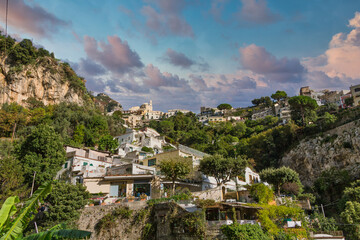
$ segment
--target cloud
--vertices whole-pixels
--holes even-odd
[[[229,1],[227,0],[212,0],[211,5],[209,12],[209,13],[214,19],[216,21],[222,24],[224,24],[224,21],[222,19],[222,13],[226,3]]]
[[[123,74],[131,72],[135,69],[140,68],[144,66],[139,56],[135,51],[131,50],[127,42],[128,41],[122,41],[119,37],[115,36],[107,36],[108,43],[104,42],[98,42],[93,38],[85,35],[84,40],[84,48],[86,53],[88,57],[95,61],[99,63],[105,68],[110,71],[114,73]]]
[[[184,68],[189,68],[196,63],[182,53],[181,52],[177,52],[170,48],[169,47],[162,58],[164,60],[172,65]]]
[[[270,24],[279,21],[281,18],[279,14],[275,13],[274,13],[268,8],[266,0],[241,0],[243,6],[242,7],[240,11],[236,14],[240,21],[255,24]]]
[[[347,88],[352,84],[358,84],[360,77],[360,68],[359,70],[360,62],[360,13],[356,11],[354,18],[349,20],[349,27],[354,28],[348,33],[338,33],[333,36],[329,44],[329,48],[324,53],[317,57],[309,58],[305,58],[302,63],[308,68],[311,74],[320,76],[318,80],[313,78],[309,77],[309,81],[312,81],[314,85],[319,84],[327,83],[332,86]]]
[[[24,33],[27,33],[37,37],[45,37],[50,38],[51,34],[56,32],[62,27],[70,26],[70,22],[65,21],[60,19],[37,4],[33,3],[30,5],[26,4],[23,0],[10,0],[8,7],[8,24],[11,26]],[[0,5],[0,9],[4,10],[6,8],[5,1],[1,1]],[[0,20],[5,23],[5,14],[0,14]]]
[[[303,75],[306,71],[297,58],[290,59],[283,57],[285,58],[278,59],[264,48],[253,44],[239,49],[240,55],[241,55],[240,62],[244,68],[258,74],[262,74],[272,82],[280,82],[284,83],[289,82],[298,82],[302,81]]]
[[[149,87],[152,88],[158,88],[163,86],[170,87],[188,87],[188,83],[183,79],[180,78],[176,75],[170,74],[172,73],[164,72],[162,73],[159,69],[151,64],[150,64],[145,67],[144,71],[146,76],[143,80],[144,85]]]
[[[188,24],[181,14],[186,6],[186,1],[184,0],[171,1],[165,0],[153,0],[147,2],[156,6],[158,10],[157,10],[152,6],[148,5],[144,6],[141,10],[142,15],[146,17],[147,35],[155,39],[158,35],[162,36],[176,35],[179,36],[194,37],[194,33],[191,26]]]

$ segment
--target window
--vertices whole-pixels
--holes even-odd
[[[64,166],[65,170],[68,166],[68,162],[66,162]]]
[[[85,166],[89,164],[87,162],[83,162],[83,166]]]
[[[360,92],[360,88],[357,88],[353,90],[356,92]]]
[[[91,166],[93,166],[92,162],[90,165]]]
[[[148,160],[148,166],[152,166],[156,164],[156,158]]]

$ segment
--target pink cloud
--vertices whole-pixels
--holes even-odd
[[[147,30],[147,34],[153,37],[157,35],[165,36],[170,35],[187,36],[194,37],[194,34],[192,28],[186,21],[181,14],[181,13],[186,6],[186,2],[183,0],[172,1],[164,0],[153,0],[148,2],[153,4],[158,7],[158,11],[153,7],[149,5],[145,6],[141,9],[141,13],[146,17],[146,24],[149,29],[154,32],[148,31]]]
[[[164,86],[165,87],[188,87],[188,83],[183,79],[180,78],[176,75],[166,72],[160,72],[159,68],[158,68],[151,64],[150,64],[145,67],[144,71],[146,76],[143,80],[144,85],[149,87],[153,87],[156,88]]]
[[[135,51],[131,50],[127,42],[128,41],[122,41],[119,37],[115,36],[107,36],[108,43],[104,42],[98,42],[93,38],[85,35],[84,40],[84,47],[85,51],[89,58],[101,64],[108,70],[114,73],[122,74],[130,72],[134,69],[144,67],[139,56]]]
[[[324,54],[314,58],[308,58],[303,61],[309,70],[314,72],[319,71],[325,73],[329,78],[321,78],[326,82],[333,81],[332,79],[336,80],[344,87],[348,87],[348,85],[358,83],[360,78],[360,13],[356,11],[354,18],[350,19],[348,26],[354,28],[348,34],[344,33],[339,33],[334,35],[329,43],[329,47]],[[313,64],[314,62],[320,64]]]
[[[37,4],[28,5],[22,0],[9,0],[8,15],[8,24],[13,27],[22,32],[30,34],[34,36],[41,37],[50,37],[52,33],[57,32],[61,27],[65,27],[70,25],[70,23],[60,19],[54,15],[50,13],[43,8]],[[0,5],[0,9],[5,10],[5,1],[1,1]],[[0,20],[5,23],[5,14],[0,14]]]
[[[305,71],[304,67],[301,65],[299,60],[295,58],[293,59],[284,58],[278,59],[273,55],[267,51],[264,47],[260,47],[254,44],[239,49],[240,54],[241,58],[240,62],[244,68],[258,74],[262,74],[271,81],[278,82],[298,82],[302,80],[302,75]]]
[[[260,24],[269,24],[277,21],[280,20],[280,15],[272,12],[268,7],[267,4],[266,0],[241,0],[241,1],[243,5],[241,10],[237,14],[237,15],[240,19],[240,21],[244,21],[249,23]]]

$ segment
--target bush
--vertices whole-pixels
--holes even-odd
[[[266,204],[270,202],[274,198],[273,191],[267,186],[261,183],[256,183],[258,184],[253,184],[250,189],[250,194],[253,199],[260,204]]]
[[[246,224],[240,225],[242,224],[233,223],[235,224],[221,226],[221,230],[224,235],[230,240],[269,240],[271,239],[268,235],[264,233],[260,226],[256,224],[252,225],[250,224]]]

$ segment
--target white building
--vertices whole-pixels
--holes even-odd
[[[180,112],[184,114],[191,112],[192,111],[181,109],[171,109],[170,111],[169,109],[167,113],[166,114],[167,119],[169,117],[174,116],[178,113]]]

